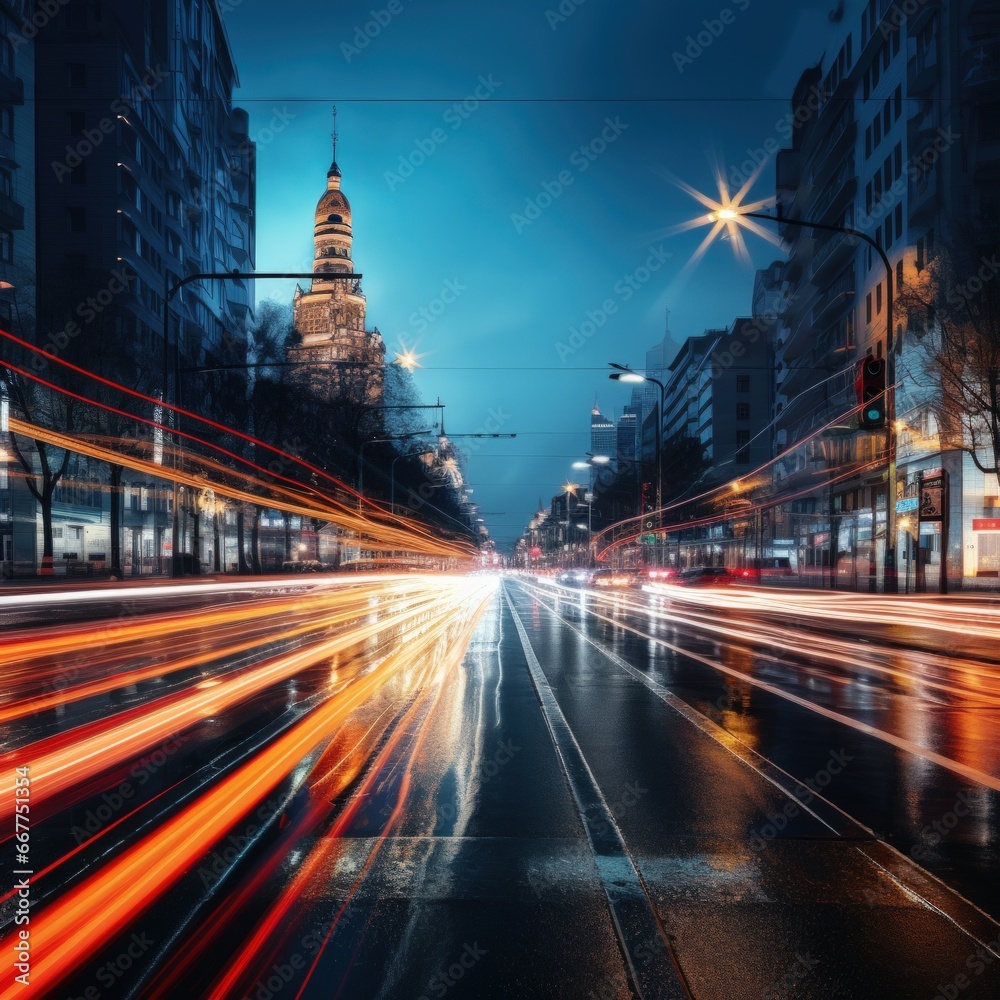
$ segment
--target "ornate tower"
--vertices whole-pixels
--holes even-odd
[[[350,205],[341,188],[341,171],[336,160],[336,111],[334,107],[333,160],[327,174],[327,188],[319,200],[315,213],[313,278],[309,292],[297,286],[293,301],[293,327],[301,340],[289,350],[290,360],[308,363],[301,370],[312,389],[330,400],[337,399],[358,403],[374,403],[381,400],[385,349],[379,330],[365,330],[366,302],[359,280],[334,276],[353,273],[352,248],[352,217]]]

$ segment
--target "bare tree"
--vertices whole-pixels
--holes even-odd
[[[912,378],[928,387],[927,404],[935,415],[943,449],[964,450],[983,473],[1000,473],[1000,275],[1000,259],[996,244],[976,243],[968,231],[961,239],[940,247],[921,270],[914,273],[904,285],[899,298],[908,318],[908,327],[923,344],[917,355],[926,361],[926,368],[911,367]]]

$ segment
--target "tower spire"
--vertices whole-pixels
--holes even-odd
[[[331,135],[332,140],[333,162],[336,163],[337,155],[337,144],[339,136],[337,130],[337,120],[338,110],[336,105],[333,105],[332,109],[333,125],[333,131]]]

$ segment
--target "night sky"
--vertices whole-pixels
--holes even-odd
[[[425,402],[441,397],[450,434],[498,429],[519,435],[514,441],[467,442],[469,483],[499,544],[515,541],[541,499],[547,503],[589,448],[589,412],[596,394],[603,412],[613,417],[628,400],[628,389],[606,380],[609,360],[642,368],[646,350],[662,338],[667,308],[674,342],[730,322],[750,309],[754,270],[781,256],[778,248],[750,235],[751,264],[737,262],[726,241],[715,244],[695,269],[681,273],[705,231],[670,235],[671,228],[706,211],[671,181],[673,176],[711,194],[716,170],[745,177],[749,150],[786,142],[790,92],[803,69],[820,58],[831,2],[793,4],[783,0],[692,0],[681,3],[520,0],[495,5],[407,0],[326,3],[315,0],[225,0],[226,20],[242,84],[236,100],[251,112],[251,133],[258,142],[257,265],[259,270],[310,270],[313,217],[331,158],[331,104],[339,106],[339,163],[353,212],[355,268],[364,273],[369,325],[380,328],[390,356],[403,345],[425,356],[414,380]],[[290,300],[294,283],[259,283],[256,297]],[[753,198],[774,195],[773,159],[753,185]],[[615,310],[599,322],[606,299]]]

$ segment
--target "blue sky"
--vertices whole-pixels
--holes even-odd
[[[609,416],[627,402],[627,391],[606,379],[608,360],[641,367],[646,349],[662,338],[667,307],[674,341],[728,324],[749,310],[754,271],[781,255],[776,248],[750,236],[753,267],[736,262],[726,242],[715,245],[693,272],[680,274],[705,232],[667,235],[670,228],[701,211],[671,180],[672,175],[711,192],[715,165],[731,176],[769,139],[781,142],[791,89],[804,67],[820,58],[830,2],[790,5],[784,0],[692,0],[683,5],[601,0],[518,0],[496,5],[410,0],[322,3],[317,0],[228,0],[226,21],[242,84],[236,100],[251,112],[251,133],[258,141],[257,265],[260,270],[309,270],[312,258],[312,218],[330,160],[331,104],[339,106],[339,162],[354,215],[354,262],[365,277],[369,325],[378,326],[391,352],[402,343],[425,355],[415,381],[425,401],[443,400],[449,433],[470,433],[498,423],[517,440],[481,443],[469,456],[469,479],[497,542],[509,545],[520,533],[541,498],[547,503],[589,447],[589,412],[596,395]],[[259,283],[258,298],[290,299],[293,283]],[[773,194],[773,165],[768,163],[752,190],[759,198]]]

